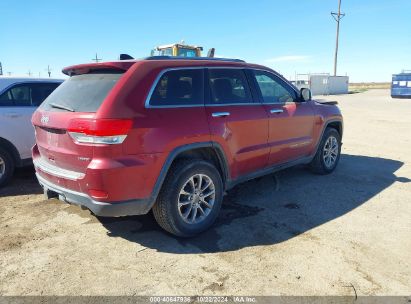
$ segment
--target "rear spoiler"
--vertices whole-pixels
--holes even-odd
[[[90,73],[91,71],[102,70],[113,70],[126,71],[137,61],[114,61],[116,62],[111,62],[95,63],[75,65],[67,67],[62,70],[62,74],[63,73],[69,76],[84,74]]]

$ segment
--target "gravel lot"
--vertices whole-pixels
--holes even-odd
[[[44,200],[32,169],[20,170],[9,186],[0,190],[0,295],[355,295],[411,295],[411,100],[392,100],[387,90],[372,90],[364,93],[340,96],[321,97],[338,101],[345,117],[345,128],[343,153],[340,164],[335,173],[328,176],[313,175],[302,167],[291,169],[242,184],[231,190],[225,198],[222,213],[216,225],[209,231],[193,239],[179,240],[161,231],[151,215],[108,219],[98,219],[77,207],[54,200]]]

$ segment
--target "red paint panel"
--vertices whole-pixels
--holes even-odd
[[[314,113],[311,105],[306,102],[300,103],[293,102],[285,104],[281,104],[263,105],[269,115],[269,138],[268,143],[270,147],[269,165],[275,165],[290,161],[311,154],[312,150],[312,144],[314,140]],[[284,112],[278,113],[271,113],[271,110],[279,110]]]
[[[269,149],[267,144],[268,140],[268,116],[262,105],[257,104],[255,105],[214,106],[206,106],[207,117],[210,125],[211,139],[219,143],[224,149],[228,159],[231,159],[230,168],[231,178],[235,178],[257,170],[266,167],[268,163]],[[213,117],[213,113],[219,112],[227,112],[231,115],[224,117]]]

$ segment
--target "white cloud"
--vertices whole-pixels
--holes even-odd
[[[267,62],[273,63],[280,62],[301,62],[306,61],[311,58],[309,57],[311,56],[299,55],[289,55],[285,56],[281,56],[265,60]]]

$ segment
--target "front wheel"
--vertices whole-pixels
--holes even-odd
[[[338,131],[332,128],[327,128],[324,133],[315,156],[310,164],[310,168],[314,173],[321,174],[328,174],[334,171],[338,163],[340,158],[341,148],[341,137]]]
[[[163,186],[156,203],[153,208],[153,213],[156,220],[161,227],[167,231],[177,236],[184,237],[188,237],[193,236],[209,228],[215,221],[219,213],[223,197],[223,186],[221,177],[218,170],[211,163],[201,160],[181,160],[172,166]]]

